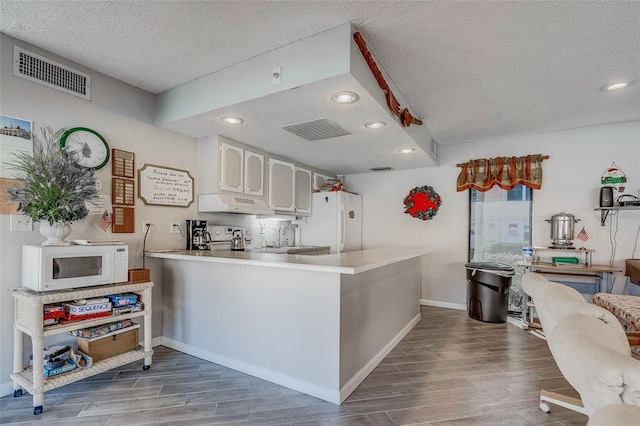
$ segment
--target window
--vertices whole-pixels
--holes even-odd
[[[469,261],[478,262],[488,261],[506,263],[515,266],[522,257],[522,247],[531,245],[532,205],[532,190],[526,186],[520,185],[509,191],[501,189],[497,186],[486,192],[480,192],[474,189],[469,189],[470,209],[469,234],[469,246],[468,255]],[[521,268],[516,268],[516,274],[512,282],[509,299],[509,311],[520,311],[523,296],[520,286]]]

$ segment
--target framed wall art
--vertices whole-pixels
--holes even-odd
[[[142,168],[138,170],[138,196],[147,205],[152,205],[176,207],[189,207],[194,201],[194,180],[188,171],[167,167],[150,164],[145,164]]]

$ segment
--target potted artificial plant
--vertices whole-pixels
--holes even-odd
[[[40,224],[40,233],[48,239],[44,244],[55,245],[65,244],[64,240],[71,231],[70,223],[84,219],[89,214],[85,202],[93,202],[97,195],[94,169],[81,166],[76,160],[77,154],[68,153],[59,147],[59,140],[65,129],[54,131],[48,126],[40,128],[41,137],[33,133],[33,153],[19,152],[15,154],[15,160],[9,164],[16,172],[16,178],[23,181],[23,187],[12,188],[8,190],[10,201],[18,203],[18,210]]]

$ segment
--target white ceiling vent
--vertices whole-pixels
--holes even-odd
[[[431,137],[430,141],[430,145],[429,152],[434,159],[437,160],[439,159],[439,144],[435,141],[433,137]]]
[[[348,131],[342,128],[337,124],[323,118],[293,125],[284,126],[283,129],[295,134],[307,140],[312,141],[332,138],[351,134]]]
[[[14,46],[14,75],[21,78],[88,100],[90,100],[90,76],[58,63],[46,58]]]

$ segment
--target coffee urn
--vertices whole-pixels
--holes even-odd
[[[572,248],[574,236],[574,226],[576,222],[580,221],[580,219],[575,219],[574,215],[562,212],[552,216],[551,219],[547,219],[546,221],[551,223],[551,230],[552,248]]]

